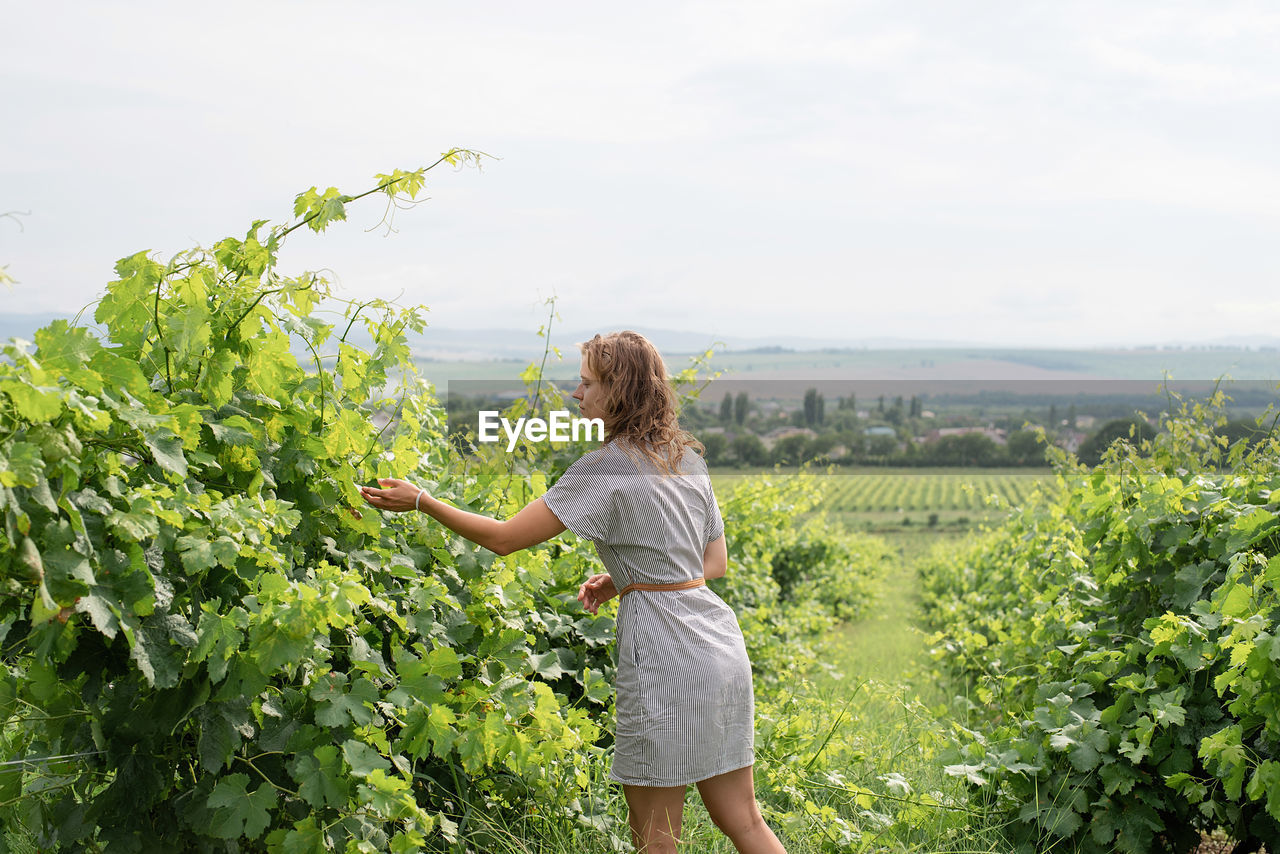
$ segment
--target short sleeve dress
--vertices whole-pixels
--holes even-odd
[[[750,664],[736,615],[706,586],[677,591],[635,591],[620,599],[617,621],[617,717],[611,778],[626,785],[680,786],[753,764],[754,705]],[[611,443],[576,460],[543,497],[549,509],[570,531],[593,542],[618,591],[632,583],[669,584],[701,578],[704,546],[723,535],[723,524],[705,464],[697,453],[685,451],[678,475],[664,475],[642,454],[631,455]]]

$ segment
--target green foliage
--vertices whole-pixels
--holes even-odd
[[[809,448],[811,444],[810,440],[805,434],[795,434],[779,439],[772,449],[771,457],[774,463],[783,466],[795,466],[809,461],[812,457]]]
[[[753,466],[766,464],[769,460],[769,452],[759,437],[751,433],[742,433],[735,437],[731,446],[732,452],[740,464]]]
[[[853,620],[863,616],[875,598],[875,587],[890,559],[888,546],[877,538],[834,536],[827,527],[825,517],[811,516],[802,526],[790,528],[790,533],[779,532],[772,540],[774,544],[770,564],[771,576],[778,586],[778,597],[781,602],[816,601],[837,620]]]
[[[290,232],[343,220],[348,202],[381,191],[395,208],[420,192],[426,170],[379,175],[377,188],[358,195],[312,189],[299,195],[290,226],[255,222],[246,234],[160,262],[144,252],[122,259],[94,314],[106,336],[57,322],[36,333],[34,347],[10,343],[0,364],[0,711],[0,823],[27,828],[42,849],[322,852],[446,850],[457,840],[478,840],[492,820],[515,820],[537,808],[597,823],[583,759],[599,762],[609,748],[612,618],[585,614],[574,598],[578,584],[598,567],[589,546],[570,536],[500,558],[415,514],[381,516],[361,503],[356,484],[396,475],[417,481],[458,506],[505,518],[538,495],[582,448],[542,446],[521,457],[491,451],[459,457],[444,436],[444,409],[414,369],[404,333],[423,330],[423,313],[376,300],[347,306],[337,324],[324,320],[318,306],[334,304],[325,279],[311,272],[289,277],[276,270],[279,247]],[[812,658],[805,644],[831,623],[835,609],[861,607],[856,584],[828,608],[803,595],[783,604],[770,564],[777,549],[834,535],[791,525],[812,496],[808,483],[785,481],[745,489],[724,501],[732,551],[730,577],[714,584],[739,611],[762,681],[783,681]],[[509,417],[563,405],[559,393],[529,366],[530,398],[513,403]],[[361,323],[373,339],[369,352],[349,344],[349,332]],[[697,391],[696,364],[675,379],[687,396]],[[474,153],[454,151],[440,162],[475,161]],[[833,545],[817,549],[831,562],[846,559]]]
[[[1046,493],[958,555],[937,558],[927,573],[926,592],[939,664],[970,682],[975,727],[964,732],[951,772],[968,780],[979,794],[1001,798],[1024,845],[1044,847],[1057,840],[1094,852],[1190,851],[1205,831],[1220,829],[1238,840],[1272,840],[1280,836],[1280,798],[1276,797],[1280,751],[1276,698],[1280,696],[1280,646],[1273,642],[1280,611],[1280,519],[1273,491],[1280,487],[1280,442],[1227,444],[1214,430],[1222,421],[1223,397],[1219,393],[1206,403],[1184,404],[1164,421],[1164,431],[1134,447],[1123,441],[1111,447],[1093,471],[1060,456],[1057,490]]]
[[[1045,446],[1040,439],[1043,434],[1031,429],[1020,429],[1009,434],[1005,449],[1008,458],[1011,465],[1020,466],[1043,466],[1047,465]]]
[[[282,276],[275,267],[282,238],[304,224],[317,231],[343,217],[350,197],[333,190],[300,194],[293,226],[254,224],[246,234],[160,262],[141,252],[122,260],[95,313],[106,337],[58,321],[35,334],[35,350],[10,343],[0,371],[0,507],[4,517],[0,632],[5,638],[3,694],[5,759],[33,758],[4,777],[3,820],[27,826],[49,847],[108,846],[113,850],[207,850],[231,838],[255,850],[417,850],[420,839],[458,834],[459,802],[510,804],[509,776],[527,792],[558,792],[575,781],[574,754],[598,740],[593,715],[607,706],[609,620],[582,614],[571,597],[588,559],[577,544],[552,546],[504,559],[472,548],[420,518],[381,518],[361,505],[355,483],[392,475],[416,478],[459,505],[504,514],[546,485],[533,470],[467,472],[442,441],[442,410],[413,370],[404,332],[423,329],[422,312],[377,301],[348,305],[338,326],[320,319],[315,307],[332,296],[319,275]],[[421,171],[380,176],[378,189],[394,202],[411,200],[423,184]],[[369,353],[350,346],[346,336],[362,323],[375,341]],[[379,412],[395,414],[385,429],[373,425]],[[77,757],[50,765],[45,756]]]
[[[1157,432],[1145,419],[1137,417],[1112,420],[1103,425],[1099,430],[1084,441],[1078,451],[1079,460],[1086,465],[1093,466],[1098,464],[1107,448],[1118,441],[1140,444],[1153,438]]]
[[[710,433],[701,435],[700,439],[704,446],[704,458],[709,466],[716,466],[723,463],[728,451],[728,440],[723,433]]]
[[[981,433],[973,432],[956,435],[946,435],[923,447],[923,457],[930,465],[947,466],[990,466],[999,462],[1002,455],[1001,448],[989,437]]]

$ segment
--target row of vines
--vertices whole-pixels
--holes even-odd
[[[1223,397],[1218,394],[1206,402],[1177,403],[1154,439],[1114,444],[1098,467],[1088,469],[1059,456],[1057,482],[961,554],[940,555],[925,571],[926,602],[938,663],[967,684],[972,718],[948,771],[966,780],[978,802],[997,802],[1020,849],[1104,852],[1194,852],[1207,834],[1226,834],[1239,852],[1275,849],[1280,836],[1280,454],[1275,431],[1255,446],[1229,445],[1214,430],[1223,420]]]
[[[602,844],[621,844],[621,833],[601,818],[580,760],[609,750],[612,619],[583,613],[573,594],[597,565],[589,545],[569,535],[503,558],[474,547],[418,514],[380,515],[361,502],[356,485],[392,475],[412,479],[459,506],[504,518],[537,495],[584,448],[565,445],[459,455],[446,439],[443,408],[413,365],[405,334],[425,328],[421,312],[378,301],[341,303],[318,274],[285,275],[276,267],[281,242],[298,227],[321,231],[360,197],[313,189],[298,196],[292,224],[255,223],[246,234],[158,261],[145,251],[122,259],[94,314],[98,328],[55,323],[35,333],[35,344],[9,343],[0,372],[0,824],[47,850],[148,851],[393,852],[484,849],[482,816],[515,823],[552,810],[599,829]],[[853,572],[823,590],[821,607],[812,607],[812,579],[856,558],[819,527],[794,525],[795,514],[817,501],[814,486],[797,479],[748,485],[723,499],[733,572],[713,585],[739,612],[761,682],[781,684],[813,657],[806,644],[839,614],[855,614],[867,599],[866,574]],[[420,195],[428,169],[377,176],[390,210]],[[509,415],[564,405],[531,366],[529,395]],[[475,153],[451,150],[440,163],[476,163]],[[374,341],[370,350],[352,344],[356,328]]]
[[[870,512],[952,510],[978,511],[987,507],[992,496],[1004,506],[1019,506],[1045,477],[1031,473],[1001,474],[988,473],[912,471],[908,473],[837,475],[827,478],[826,505],[831,511]]]

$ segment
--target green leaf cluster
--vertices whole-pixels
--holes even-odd
[[[516,457],[486,451],[459,455],[445,437],[444,409],[415,368],[405,334],[425,328],[423,313],[378,300],[342,303],[319,273],[283,274],[277,257],[285,237],[303,225],[318,231],[345,216],[348,203],[375,192],[408,204],[423,188],[427,169],[379,175],[375,189],[355,195],[313,189],[299,195],[291,225],[255,222],[245,234],[159,261],[146,251],[124,257],[93,314],[103,332],[56,322],[36,333],[34,345],[8,344],[0,372],[0,761],[0,823],[25,827],[52,850],[346,852],[445,850],[472,832],[472,816],[522,815],[534,806],[588,819],[581,757],[610,749],[613,618],[583,613],[575,590],[598,566],[590,545],[571,537],[499,558],[415,514],[380,516],[361,501],[356,484],[393,476],[411,479],[461,507],[506,517],[537,496],[584,448],[543,446]],[[736,564],[719,589],[739,608],[760,672],[780,681],[813,656],[804,644],[834,616],[801,595],[782,600],[771,563],[778,548],[832,537],[815,526],[796,530],[790,520],[813,500],[813,486],[791,480],[738,491],[724,502]],[[530,366],[530,393],[508,415],[564,406],[563,394]],[[815,575],[833,569],[850,554],[824,544]],[[355,347],[350,332],[359,323],[370,333],[371,349]],[[473,152],[452,151],[439,163],[477,163]],[[866,590],[850,586],[843,600],[853,608]],[[858,568],[873,573],[876,557],[868,551]]]
[[[1216,433],[1225,400],[1219,393],[1205,402],[1179,402],[1164,416],[1163,433],[1133,445],[1120,441],[1093,470],[1061,456],[1056,485],[960,553],[936,558],[926,574],[926,595],[938,668],[967,684],[974,722],[960,739],[950,772],[970,781],[977,797],[999,796],[1011,814],[1017,839],[1031,847],[1068,842],[1087,852],[1190,851],[1205,833],[1220,829],[1239,841],[1280,839],[1280,718],[1280,647],[1275,638],[1280,595],[1280,442],[1273,436],[1254,445],[1230,444]]]
[[[498,509],[545,488],[545,477],[532,471],[476,471],[444,443],[441,407],[413,366],[405,332],[424,329],[423,312],[378,301],[347,303],[335,323],[325,309],[337,302],[320,274],[283,275],[276,266],[282,240],[302,224],[320,231],[359,196],[309,192],[299,196],[297,223],[272,227],[257,221],[246,234],[158,261],[145,251],[122,259],[94,314],[105,333],[57,322],[36,333],[34,346],[10,343],[0,366],[0,637],[3,645],[3,759],[62,756],[75,759],[5,766],[0,820],[25,826],[51,847],[209,851],[230,839],[255,851],[410,851],[457,834],[464,802],[509,804],[543,791],[559,797],[574,790],[574,754],[599,740],[595,714],[608,705],[607,617],[566,616],[586,559],[571,548],[553,562],[551,547],[499,560],[418,519],[380,517],[361,502],[355,484],[395,475],[434,483],[437,495],[462,505]],[[394,173],[376,188],[394,200],[418,194],[426,172]],[[371,350],[353,347],[349,333],[359,323],[371,333]]]

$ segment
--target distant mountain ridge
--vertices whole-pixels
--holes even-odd
[[[730,352],[771,351],[892,350],[999,350],[1068,352],[1073,351],[1222,348],[1251,350],[1280,348],[1280,336],[1253,336],[1231,341],[1223,340],[1195,343],[1164,342],[1150,345],[1136,344],[1112,347],[1018,346],[976,341],[883,337],[860,339],[843,339],[789,335],[761,336],[719,335],[712,333],[662,329],[633,325],[618,324],[595,330],[572,330],[552,329],[550,342],[564,353],[570,353],[576,344],[587,340],[599,331],[608,332],[628,328],[647,337],[665,354],[690,354],[721,347]],[[460,329],[429,327],[425,333],[412,342],[415,352],[422,358],[468,360],[491,359],[528,359],[531,353],[541,351],[546,342],[533,331],[497,328]]]
[[[628,328],[645,335],[665,354],[697,353],[714,347],[733,352],[789,350],[794,351],[850,350],[949,350],[954,349],[1079,351],[1198,348],[1233,349],[1280,349],[1280,336],[1249,336],[1192,343],[1160,342],[1112,347],[1032,347],[975,341],[886,337],[849,339],[795,335],[747,336],[694,331],[662,329],[620,323],[589,330],[552,328],[551,343],[567,355],[573,352],[576,344],[598,333]],[[531,329],[489,328],[464,329],[429,326],[423,334],[411,336],[410,345],[419,358],[438,360],[527,360],[544,349],[546,342]],[[58,318],[71,320],[70,314],[0,314],[0,341],[16,337],[30,341],[35,330]],[[364,330],[357,326],[352,332],[356,342],[367,346],[371,342]],[[86,315],[81,321],[91,321],[91,315]]]

